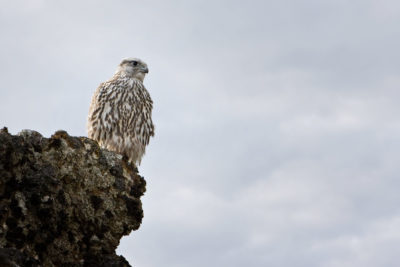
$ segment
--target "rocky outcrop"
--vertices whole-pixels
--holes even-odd
[[[124,258],[114,253],[122,236],[127,235],[133,230],[139,229],[143,215],[140,198],[145,191],[145,180],[138,174],[137,169],[119,155],[99,148],[96,142],[84,137],[71,137],[64,131],[58,131],[50,138],[44,138],[38,132],[27,130],[23,131],[16,136],[9,134],[5,128],[0,131],[0,266],[131,266]]]

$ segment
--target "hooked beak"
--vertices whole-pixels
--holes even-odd
[[[141,68],[141,72],[146,73],[150,72],[149,71],[147,67],[143,67],[145,68]]]

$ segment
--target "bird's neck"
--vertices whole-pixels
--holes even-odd
[[[122,71],[118,71],[114,74],[114,78],[125,79],[136,79],[142,82],[143,82],[144,78],[144,75],[141,73],[133,74]]]

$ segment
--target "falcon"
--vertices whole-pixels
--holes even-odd
[[[144,77],[149,71],[146,63],[139,59],[135,58],[127,58],[122,61],[113,77],[105,82],[101,83],[93,95],[89,111],[87,128],[88,132],[88,137],[98,142],[100,146],[109,150],[119,153],[136,165],[140,165],[142,157],[145,153],[145,149],[149,142],[150,137],[154,136],[154,125],[152,121],[152,110],[153,102],[148,91],[143,84]]]

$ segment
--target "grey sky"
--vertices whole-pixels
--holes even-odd
[[[0,18],[0,123],[16,133],[25,128],[35,129],[47,137],[60,128],[74,135],[86,135],[85,125],[91,95],[99,83],[111,77],[123,57],[138,57],[148,63],[150,71],[144,82],[153,97],[156,132],[139,169],[148,182],[147,193],[143,199],[145,216],[141,228],[122,241],[119,250],[133,265],[142,267],[169,266],[297,266],[348,267],[399,266],[400,242],[399,174],[400,138],[399,78],[400,62],[400,4],[396,1],[294,1],[32,1],[1,1]]]

